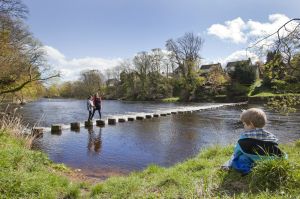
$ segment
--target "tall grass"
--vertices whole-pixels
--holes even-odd
[[[64,176],[60,166],[51,162],[47,156],[47,155],[41,152],[30,150],[34,136],[30,136],[30,131],[26,127],[22,125],[22,120],[13,113],[9,114],[6,112],[1,114],[0,119],[1,119],[0,124],[0,198],[24,198],[28,199],[43,198],[78,198],[80,195],[80,190],[77,184],[72,183],[68,178]]]
[[[32,145],[32,143],[35,137],[32,135],[30,129],[28,129],[28,126],[24,126],[22,123],[22,119],[16,115],[16,109],[14,109],[13,113],[8,112],[8,107],[5,111],[0,113],[0,132],[4,132],[8,133],[12,136],[24,142],[24,146],[29,149]]]

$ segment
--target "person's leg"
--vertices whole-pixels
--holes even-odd
[[[93,119],[96,109],[93,109],[93,110],[92,114],[91,119]]]
[[[88,120],[89,122],[92,118],[92,111],[89,111],[89,115]]]
[[[101,109],[98,109],[100,120],[101,118]]]

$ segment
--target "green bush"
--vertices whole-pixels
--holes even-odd
[[[244,85],[236,82],[233,83],[227,87],[227,89],[228,95],[233,96],[247,96],[249,91],[249,86]]]
[[[300,105],[300,97],[298,96],[287,95],[285,96],[279,96],[272,98],[269,99],[267,103],[267,107],[272,110],[280,113],[288,115],[289,113],[296,112],[296,107],[299,103]]]
[[[295,143],[295,145],[296,147],[300,147],[300,140],[297,140]]]
[[[294,169],[294,166],[289,163],[286,159],[268,159],[270,160],[266,160],[258,161],[251,174],[251,180],[250,187],[254,190],[263,191],[267,190],[274,191],[283,187],[288,187],[288,185],[293,183],[295,181],[292,173]]]
[[[280,93],[284,93],[286,88],[287,84],[284,80],[273,80],[271,83],[272,86],[270,87],[275,91],[273,92]]]

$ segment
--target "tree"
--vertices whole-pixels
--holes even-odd
[[[139,53],[134,57],[133,62],[136,72],[137,76],[138,74],[140,88],[138,88],[139,90],[139,98],[141,99],[145,99],[147,95],[148,85],[148,80],[147,76],[150,71],[151,65],[151,60],[149,54],[146,52],[144,51]]]
[[[21,0],[0,0],[0,14],[8,17],[10,18],[25,19],[28,13],[28,8],[23,4]]]
[[[179,71],[183,78],[182,91],[181,97],[184,100],[191,100],[195,92],[197,86],[196,86],[195,82],[197,82],[197,78],[199,78],[197,73],[199,64],[201,59],[199,52],[203,44],[203,39],[200,37],[192,33],[186,33],[185,35],[179,38],[175,41],[171,39],[166,42],[166,46],[167,50],[171,52],[170,56],[170,60],[174,61],[178,67]]]
[[[44,57],[44,53],[41,48],[41,44],[35,39],[24,24],[23,19],[26,17],[28,10],[20,0],[0,0],[0,72],[0,96],[10,93],[13,93],[19,91],[32,82],[41,82],[60,75],[56,72],[51,70],[49,66],[45,63]]]
[[[85,71],[81,72],[80,77],[81,75],[80,79],[82,84],[83,89],[81,92],[86,96],[96,94],[94,93],[98,92],[102,93],[103,80],[104,78],[103,74],[98,70],[87,70],[89,71]]]
[[[295,56],[300,53],[300,18],[293,18],[285,23],[280,27],[273,33],[256,41],[253,45],[250,46],[246,49],[257,49],[260,51],[267,51],[267,57],[266,68],[269,70],[268,73],[273,73],[271,79],[277,78],[276,75],[280,79],[284,78],[281,76],[286,76],[284,81],[295,82],[300,81],[299,77],[296,76],[300,73],[300,68],[293,60]]]
[[[229,82],[229,78],[227,74],[221,70],[215,68],[208,73],[206,82],[205,84],[210,86],[211,92],[211,93],[215,95],[222,91],[223,87]]]

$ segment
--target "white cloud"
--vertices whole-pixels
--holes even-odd
[[[107,59],[96,57],[90,57],[78,58],[68,59],[58,50],[50,46],[44,46],[43,49],[46,54],[46,56],[48,63],[52,66],[54,70],[57,70],[61,72],[61,79],[64,81],[76,80],[79,76],[80,72],[84,70],[88,70],[97,69],[104,73],[104,70],[117,66],[122,60],[121,58],[111,59]]]
[[[222,39],[230,40],[234,42],[235,43],[242,43],[246,42],[247,39],[245,34],[242,32],[246,27],[246,25],[244,21],[239,17],[231,21],[227,21],[226,20],[225,25],[219,24],[214,24],[209,28],[208,29],[208,34],[214,35]]]
[[[246,22],[239,17],[230,21],[225,21],[225,25],[219,24],[214,24],[210,26],[207,30],[208,34],[217,36],[218,38],[231,41],[235,43],[245,43],[251,40],[266,36],[275,32],[280,27],[285,23],[291,19],[283,14],[271,14],[268,18],[268,22],[264,23],[257,21],[251,20],[251,19]],[[292,22],[288,28],[294,26]],[[283,30],[280,34],[285,34]],[[270,40],[274,39],[274,37],[269,39]]]

